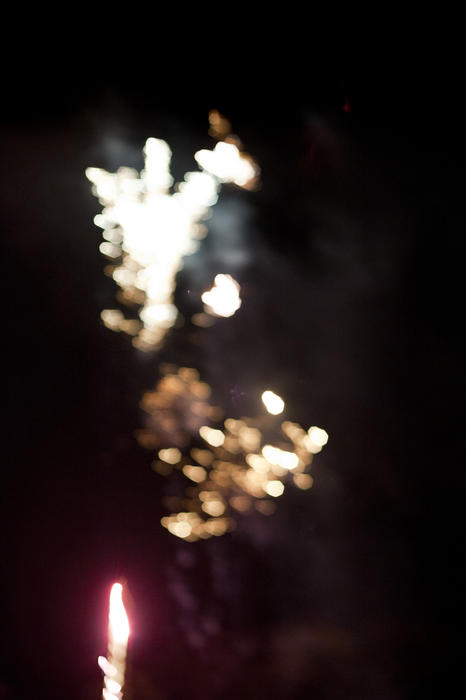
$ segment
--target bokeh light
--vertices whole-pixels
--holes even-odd
[[[268,412],[274,415],[277,415],[283,412],[285,404],[282,398],[273,392],[269,390],[264,391],[261,397],[264,404]]]
[[[254,511],[270,516],[276,508],[270,498],[276,499],[283,495],[287,484],[306,490],[312,486],[312,477],[308,472],[319,442],[319,451],[329,437],[325,431],[315,426],[308,432],[296,423],[284,421],[266,410],[255,418],[242,417],[221,419],[219,407],[209,405],[210,387],[201,380],[196,369],[167,365],[163,367],[164,374],[154,391],[145,393],[141,404],[147,416],[147,427],[138,433],[139,442],[148,449],[155,450],[158,457],[154,463],[155,472],[168,477],[175,471],[187,478],[182,494],[167,497],[166,504],[172,510],[171,514],[163,517],[161,523],[171,534],[191,542],[224,534],[236,527],[238,518]]]
[[[240,285],[230,275],[218,274],[215,278],[214,286],[209,290],[203,293],[201,298],[205,306],[206,312],[212,315],[226,317],[233,316],[240,307],[242,302],[239,295]]]

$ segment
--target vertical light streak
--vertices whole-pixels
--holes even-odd
[[[102,693],[104,700],[120,700],[123,696],[122,691],[124,684],[127,645],[130,631],[128,619],[122,599],[123,586],[119,583],[114,583],[110,592],[109,607],[108,636],[108,659],[104,657],[98,657],[98,663],[104,674],[104,687]]]

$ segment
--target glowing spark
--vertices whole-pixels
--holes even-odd
[[[282,482],[277,480],[273,480],[268,482],[265,487],[266,492],[273,497],[277,497],[283,494],[284,490],[284,486]]]
[[[261,433],[258,429],[244,426],[239,430],[238,440],[239,444],[243,449],[247,451],[251,451],[259,449],[261,441]]]
[[[219,430],[211,428],[208,426],[202,426],[199,430],[200,436],[209,444],[215,447],[218,447],[224,443],[225,437],[224,433]]]
[[[282,398],[271,391],[267,390],[268,391],[264,391],[261,398],[268,412],[273,415],[277,415],[283,412],[285,404]]]
[[[195,154],[195,158],[200,167],[218,178],[220,182],[227,183],[231,182],[244,187],[249,185],[256,179],[258,172],[257,166],[251,158],[241,153],[235,144],[222,141],[216,144],[213,150],[202,149]]]
[[[112,640],[116,647],[126,650],[129,634],[129,623],[122,599],[122,585],[116,582],[112,587],[110,597],[109,622],[109,632]]]
[[[120,700],[121,696],[121,693],[117,695],[111,692],[106,688],[104,688],[102,692],[102,693],[104,700]]]
[[[308,432],[309,436],[313,443],[321,447],[328,443],[328,433],[324,430],[313,425]]]
[[[168,528],[171,533],[181,538],[186,538],[191,534],[192,528],[190,524],[186,522],[178,522],[173,524]]]
[[[124,680],[126,653],[127,645],[130,631],[128,619],[122,599],[123,586],[119,583],[114,583],[110,592],[109,609],[108,638],[108,659],[102,656],[98,657],[98,664],[104,673],[104,687],[102,693],[105,700],[120,700],[122,696],[121,690],[124,684]]]
[[[206,307],[207,312],[218,316],[227,317],[231,317],[241,307],[241,300],[239,294],[240,286],[230,275],[218,274],[215,278],[214,286],[209,290],[203,293],[201,298]]]
[[[168,449],[163,449],[159,451],[158,455],[161,460],[169,464],[176,464],[180,461],[181,457],[181,453],[179,449],[175,448],[166,448]]]
[[[207,471],[203,467],[190,465],[185,465],[182,470],[184,474],[194,482],[199,483],[205,480],[207,476]]]
[[[265,474],[269,471],[270,465],[268,460],[261,456],[256,454],[248,454],[245,459],[246,463],[250,465],[256,472]]]
[[[315,454],[321,451],[323,446],[328,443],[328,435],[326,431],[315,426],[312,426],[309,430],[307,435],[305,439],[305,444],[307,448],[311,453]]]
[[[225,510],[225,505],[219,500],[212,500],[202,504],[202,510],[210,515],[215,517],[219,516],[223,514]]]
[[[266,460],[272,464],[279,466],[287,470],[295,469],[299,463],[299,457],[294,453],[277,448],[270,445],[265,445],[262,450],[262,453]]]
[[[117,673],[117,669],[109,663],[109,661],[104,657],[99,655],[98,660],[98,664],[101,669],[107,677],[112,677],[116,675]]]
[[[211,110],[209,113],[209,125],[210,123],[209,135],[221,141],[231,133],[231,125],[229,121],[224,117],[216,110]]]

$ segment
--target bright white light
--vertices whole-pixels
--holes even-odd
[[[283,412],[285,404],[281,397],[277,395],[273,392],[269,390],[264,391],[261,398],[268,412],[273,415],[277,415]]]
[[[98,664],[105,674],[104,683],[104,687],[102,693],[104,700],[121,700],[122,696],[121,690],[124,684],[125,661],[127,644],[130,631],[128,619],[122,599],[123,586],[119,583],[114,583],[111,589],[109,603],[108,640],[108,645],[109,659],[102,657],[98,657]]]
[[[213,150],[202,149],[195,154],[195,159],[201,168],[214,175],[222,182],[233,182],[240,186],[245,186],[257,177],[257,168],[251,159],[241,154],[237,146],[231,143],[223,142],[218,142]]]
[[[119,258],[121,255],[121,248],[108,241],[105,241],[100,244],[99,248],[100,252],[108,257],[113,258]]]
[[[126,647],[130,631],[128,619],[122,600],[122,586],[119,582],[112,585],[110,596],[109,619],[109,630],[112,640],[118,645]]]
[[[315,426],[312,426],[305,437],[302,442],[303,445],[310,453],[315,454],[319,453],[324,445],[328,442],[328,435],[326,431]]]
[[[283,494],[284,490],[284,486],[282,482],[277,480],[273,480],[268,482],[265,487],[265,491],[270,495],[274,497],[278,497]]]
[[[174,183],[169,171],[171,159],[171,151],[168,145],[165,141],[151,137],[147,139],[144,149],[145,159],[145,167],[143,174],[148,192],[164,192]]]
[[[101,669],[107,677],[111,677],[116,675],[118,671],[105,657],[99,655],[98,660],[98,664]]]
[[[104,700],[120,700],[120,695],[115,694],[111,692],[106,688],[104,688],[102,692],[102,697],[103,695]]]
[[[328,441],[328,433],[324,430],[315,426],[313,426],[308,430],[308,434],[313,443],[322,448]]]
[[[218,198],[219,180],[208,172],[188,172],[173,194],[169,191],[174,182],[170,172],[171,151],[167,143],[159,139],[149,138],[144,146],[145,166],[140,174],[130,168],[121,168],[114,174],[98,168],[87,168],[86,175],[93,184],[93,190],[103,207],[102,213],[94,217],[95,224],[103,229],[104,240],[100,245],[101,252],[119,263],[112,275],[119,286],[142,306],[139,316],[143,324],[138,328],[133,324],[129,327],[121,312],[103,317],[105,325],[114,330],[133,331],[135,345],[144,349],[157,346],[176,321],[177,310],[173,303],[176,276],[182,266],[182,257],[196,252],[202,232],[199,225]]]
[[[156,328],[170,328],[176,319],[177,315],[177,308],[172,304],[154,303],[156,304],[146,305],[140,313],[140,318],[148,329]]]
[[[201,298],[206,307],[206,312],[224,317],[231,317],[241,307],[241,300],[239,295],[240,285],[230,275],[218,274],[215,278],[214,286],[209,290],[203,293]]]
[[[262,454],[269,463],[276,465],[288,470],[291,470],[297,467],[299,463],[299,457],[294,452],[290,452],[274,447],[271,445],[265,445],[262,450]]]
[[[105,685],[109,692],[115,695],[117,695],[121,690],[121,684],[116,681],[110,678],[106,677],[104,681]]]

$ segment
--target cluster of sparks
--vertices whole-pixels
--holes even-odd
[[[133,344],[140,349],[151,350],[159,346],[169,328],[173,327],[178,317],[178,311],[174,303],[176,276],[182,267],[182,257],[194,253],[207,232],[204,221],[217,201],[222,184],[231,182],[241,188],[252,189],[257,185],[259,169],[253,159],[243,151],[240,140],[231,134],[231,124],[213,109],[209,114],[210,133],[218,142],[212,150],[203,149],[194,154],[200,170],[186,173],[182,182],[175,184],[170,172],[171,150],[165,141],[154,138],[147,139],[144,149],[145,166],[141,172],[129,167],[120,167],[114,174],[97,167],[86,168],[86,176],[93,184],[93,192],[102,206],[102,213],[95,217],[94,223],[102,229],[103,240],[99,250],[112,261],[107,267],[107,271],[119,287],[118,301],[129,309],[126,315],[119,309],[104,309],[101,314],[102,321],[110,329],[133,335]],[[232,315],[232,303],[226,305],[227,313],[218,312],[210,302],[205,302],[216,315]],[[231,293],[233,279],[229,278],[226,283]],[[216,279],[216,284],[219,288],[223,282]],[[225,297],[225,283],[222,288]]]
[[[187,480],[183,495],[166,499],[166,505],[175,511],[161,520],[162,525],[172,534],[188,541],[194,541],[224,534],[234,528],[238,516],[255,510],[267,515],[275,511],[275,500],[283,494],[289,483],[301,489],[309,489],[314,481],[309,471],[313,458],[327,442],[328,436],[324,429],[313,426],[306,431],[299,424],[278,418],[285,410],[285,401],[269,389],[261,395],[265,412],[254,418],[222,419],[219,408],[209,404],[210,389],[194,369],[166,367],[164,375],[154,391],[145,393],[141,404],[148,416],[148,427],[137,434],[141,444],[157,453],[152,468],[161,475],[169,475],[175,470],[181,472]]]
[[[172,534],[190,542],[220,535],[234,529],[239,515],[258,511],[266,515],[274,513],[276,500],[291,483],[301,489],[310,489],[313,479],[309,471],[313,458],[327,442],[327,432],[313,425],[307,431],[298,424],[279,417],[286,409],[284,400],[269,389],[262,394],[263,412],[255,418],[225,418],[221,408],[210,404],[211,387],[200,379],[198,370],[167,365],[160,368],[163,375],[155,389],[144,394],[140,404],[146,415],[146,427],[136,434],[141,445],[155,452],[154,470],[165,477],[177,471],[184,481],[179,495],[166,498],[166,505],[172,512],[161,520],[162,525]],[[186,173],[182,182],[175,184],[170,172],[171,150],[165,141],[149,137],[144,148],[145,165],[141,172],[123,166],[113,173],[98,168],[87,168],[86,173],[103,210],[93,221],[104,231],[100,251],[113,262],[105,269],[121,289],[116,299],[127,308],[126,316],[120,309],[104,309],[100,316],[108,328],[129,334],[135,347],[149,351],[159,347],[166,333],[177,321],[178,311],[174,303],[176,277],[182,266],[184,256],[194,253],[208,231],[203,223],[216,203],[222,184],[229,183],[247,189],[255,189],[260,169],[251,157],[245,153],[239,138],[233,135],[229,121],[215,110],[209,113],[210,136],[218,142],[212,150],[203,149],[193,155],[200,171]],[[213,317],[232,317],[241,306],[240,286],[229,274],[216,274],[213,285],[201,295],[205,313],[193,315],[192,322],[201,326],[211,325]],[[100,657],[99,662],[105,674],[104,700],[121,698],[127,637],[123,646],[110,632],[109,659]]]
[[[104,700],[121,700],[124,683],[127,645],[130,631],[128,619],[122,598],[123,587],[120,583],[116,583],[111,587],[109,606],[108,641],[108,657],[98,656],[98,663],[104,674],[104,687],[102,693]]]

